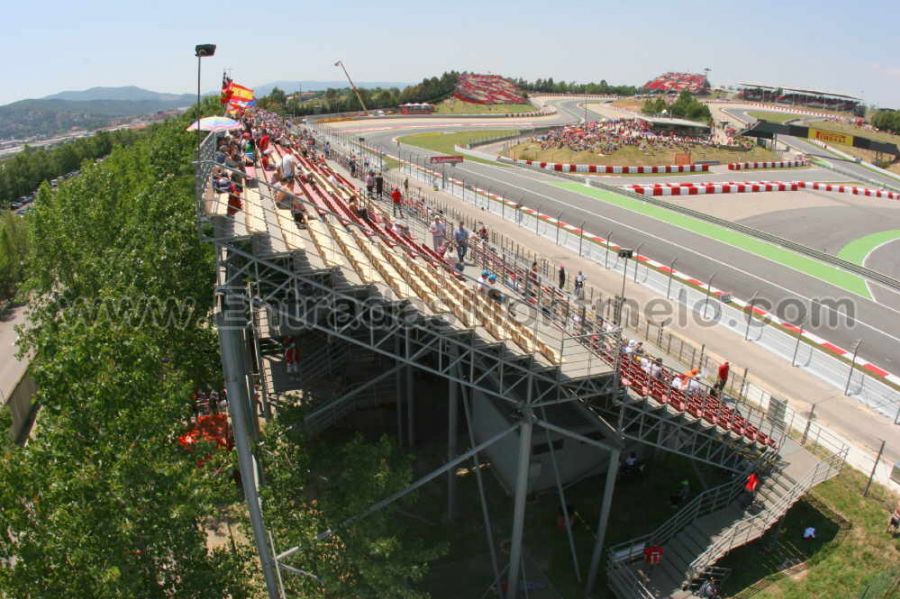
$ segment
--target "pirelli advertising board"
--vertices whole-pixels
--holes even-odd
[[[827,144],[832,144],[852,146],[854,145],[854,139],[852,135],[810,127],[808,131],[808,138],[820,141]]]

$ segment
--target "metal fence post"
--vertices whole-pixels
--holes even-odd
[[[791,363],[792,367],[796,365],[796,358],[798,353],[803,331],[804,329],[805,321],[802,321],[797,334],[796,341]]]
[[[865,497],[867,497],[872,482],[878,465],[882,456],[884,450],[885,444],[885,440],[882,440],[880,448],[874,464],[869,478],[865,489],[863,495]]]
[[[606,250],[604,258],[604,267],[608,269],[608,259],[610,251],[610,246],[612,231],[609,231],[606,237]]]
[[[582,250],[584,234],[583,227],[585,223],[583,220],[579,227],[579,243],[578,254],[580,258],[582,255]]]
[[[674,267],[678,259],[674,258],[670,264],[669,269],[669,276],[667,286],[666,299],[668,300],[670,296],[670,292],[671,288],[674,271]]]
[[[749,340],[749,334],[751,323],[753,319],[754,309],[754,305],[759,292],[757,289],[754,293],[749,303],[749,307],[747,313],[747,325],[744,337],[745,340]]]
[[[816,404],[813,404],[811,408],[805,428],[802,437],[801,441],[801,445],[805,445],[808,435],[810,428],[815,417]]]
[[[847,380],[844,391],[844,396],[848,395],[848,393],[853,373],[855,369],[855,363],[858,353],[859,348],[861,344],[861,340],[859,339],[854,348],[853,354],[850,366]]]

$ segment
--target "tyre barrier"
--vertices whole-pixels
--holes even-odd
[[[786,168],[803,167],[808,166],[808,162],[804,160],[798,160],[794,161],[778,161],[752,162],[728,163],[728,170],[746,170],[772,168]]]
[[[531,168],[561,172],[591,173],[604,174],[633,174],[705,172],[709,172],[709,164],[670,165],[652,166],[612,166],[604,165],[557,163],[518,159],[514,162],[519,165]]]

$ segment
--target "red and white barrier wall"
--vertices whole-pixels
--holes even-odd
[[[808,162],[804,160],[798,160],[794,161],[778,161],[756,162],[752,162],[730,163],[727,165],[729,170],[746,170],[772,168],[784,168],[803,167],[808,166]]]
[[[555,163],[519,159],[514,162],[519,165],[532,168],[562,172],[610,174],[640,174],[663,173],[709,172],[709,164],[668,165],[654,166],[616,166],[585,164]]]
[[[896,192],[879,189],[871,189],[848,185],[814,182],[795,181],[791,182],[750,181],[746,182],[708,183],[697,182],[655,183],[636,185],[626,185],[622,188],[641,195],[652,196],[680,196],[764,192],[785,191],[796,191],[806,189],[843,193],[878,198],[896,200],[900,199],[900,192]]]

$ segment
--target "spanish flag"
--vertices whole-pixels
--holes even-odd
[[[229,80],[228,84],[222,89],[221,102],[224,105],[234,101],[240,101],[246,103],[252,102],[254,99],[254,90],[237,84]]]
[[[244,101],[248,102],[253,100],[255,96],[254,90],[245,87],[232,82],[231,82],[227,89],[231,99]]]

